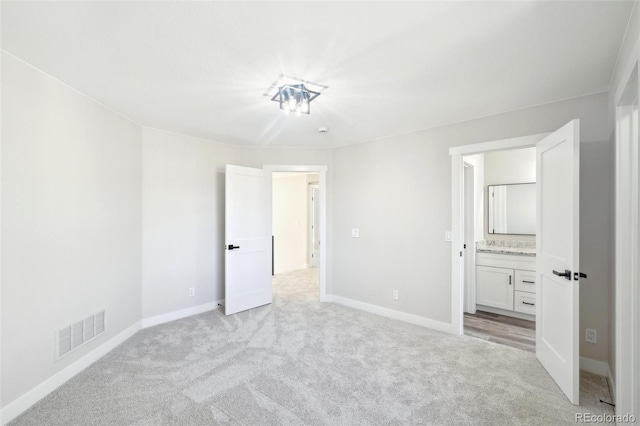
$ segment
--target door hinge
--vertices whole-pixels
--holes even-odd
[[[460,252],[460,257],[464,256],[463,255],[463,253],[461,250]]]

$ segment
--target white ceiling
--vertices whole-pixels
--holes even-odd
[[[20,58],[143,125],[238,145],[332,147],[382,138],[591,93],[606,91],[632,6],[632,1],[537,1],[323,2],[88,2],[1,2],[2,49]],[[263,93],[283,74],[329,86],[311,105],[311,116],[286,114]],[[317,134],[318,127],[329,127],[328,134]]]

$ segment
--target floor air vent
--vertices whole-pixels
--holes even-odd
[[[62,357],[88,342],[105,331],[105,311],[103,310],[86,318],[61,329],[56,332],[56,344],[55,357],[56,361]]]

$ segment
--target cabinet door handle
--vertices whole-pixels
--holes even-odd
[[[533,306],[535,306],[535,303],[526,302],[522,301],[522,304]]]
[[[509,285],[512,285],[512,277],[513,276],[509,275]]]
[[[534,281],[530,281],[524,280],[521,282],[531,284],[535,284],[535,283]]]

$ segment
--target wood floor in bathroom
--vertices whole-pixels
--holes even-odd
[[[464,334],[474,337],[509,346],[529,351],[535,353],[535,322],[482,311],[478,311],[474,314],[464,313]]]

